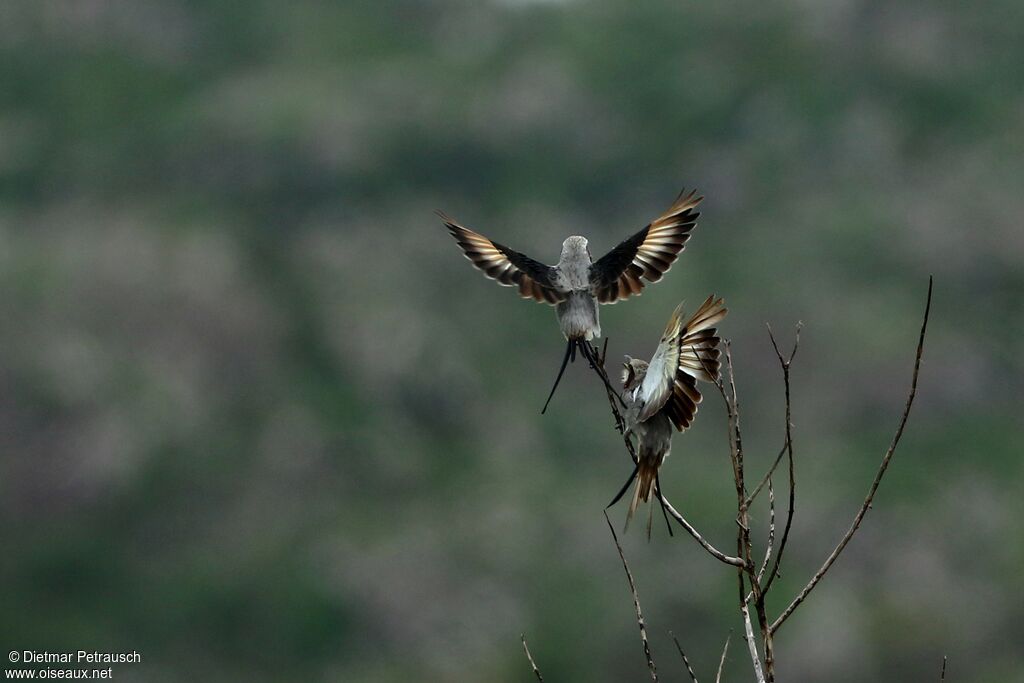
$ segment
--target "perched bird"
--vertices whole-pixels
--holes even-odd
[[[459,224],[442,212],[437,212],[469,260],[488,277],[505,286],[517,287],[521,297],[555,306],[560,328],[568,343],[559,372],[542,412],[546,409],[570,360],[574,360],[577,347],[608,384],[596,361],[596,352],[589,342],[601,334],[598,309],[599,304],[610,304],[640,293],[645,286],[644,280],[658,282],[683,250],[700,213],[694,209],[704,197],[682,191],[665,213],[596,261],[592,258],[586,237],[572,236],[565,239],[558,263],[552,266],[541,263]]]
[[[723,300],[710,296],[689,319],[683,323],[683,303],[677,307],[669,320],[655,354],[649,363],[627,356],[623,365],[622,382],[626,397],[626,435],[636,435],[638,461],[632,474],[610,505],[618,501],[635,478],[636,484],[627,515],[627,526],[641,501],[647,502],[653,492],[662,502],[658,472],[670,451],[673,430],[683,431],[691,425],[702,397],[697,387],[697,380],[712,382],[718,381],[720,368],[717,330],[714,326],[727,315]],[[649,516],[648,537],[651,526]]]

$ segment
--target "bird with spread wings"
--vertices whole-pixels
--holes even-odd
[[[637,484],[627,514],[627,526],[641,501],[648,502],[652,493],[662,502],[659,471],[670,451],[673,431],[685,431],[692,424],[702,397],[697,385],[697,381],[717,382],[720,370],[720,340],[715,326],[728,314],[723,301],[711,295],[687,321],[683,322],[683,303],[677,307],[670,318],[654,355],[649,362],[627,356],[623,365],[622,382],[626,397],[626,436],[636,436],[638,460],[632,473],[609,507],[617,502],[635,479]],[[649,537],[651,529],[651,518],[649,514],[647,529]]]
[[[568,363],[574,359],[578,348],[608,386],[607,378],[599,366],[591,340],[601,335],[598,310],[600,304],[610,304],[640,294],[647,282],[658,282],[682,252],[699,216],[696,207],[703,197],[684,190],[663,214],[596,261],[592,258],[586,237],[571,236],[564,240],[559,261],[555,266],[546,265],[490,239],[460,224],[442,212],[438,214],[468,259],[488,277],[504,286],[515,287],[523,298],[555,306],[560,329],[567,341],[567,348],[557,377],[542,411],[546,411]]]

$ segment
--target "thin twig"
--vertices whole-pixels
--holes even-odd
[[[625,571],[634,603],[645,656],[647,664],[653,683],[658,683],[658,678],[657,673],[649,645],[645,625],[641,608],[633,577],[630,571],[621,546],[619,542],[613,526],[606,512],[605,516],[607,524],[610,530]]]
[[[778,454],[772,465],[758,484],[749,495],[746,502],[748,509],[753,502],[755,498],[767,483],[769,479],[773,476],[777,467],[786,453],[788,444],[784,444]]]
[[[737,554],[744,562],[737,570],[739,604],[744,620],[746,638],[758,683],[766,683],[765,673],[760,660],[750,618],[749,605],[752,599],[757,610],[758,620],[765,646],[765,660],[769,676],[768,683],[773,682],[772,667],[771,642],[763,598],[752,557],[752,548],[744,471],[739,404],[729,341],[725,341],[726,369],[730,392],[726,392],[722,383],[719,388],[727,408],[730,443],[730,452],[733,464],[737,501]],[[746,591],[744,577],[748,577],[750,584],[750,596]]]
[[[940,677],[940,683],[945,680],[945,676],[947,661],[947,656],[944,655],[943,660]]]
[[[733,428],[733,405],[726,391],[724,381],[720,375],[712,382],[717,389],[722,399],[727,412],[727,431],[728,441],[730,448],[730,458],[734,473],[734,479],[739,480],[739,472],[737,466],[735,442]],[[716,373],[712,372],[710,368],[699,354],[697,356],[710,376],[714,377]],[[727,370],[731,373],[731,359],[727,354]],[[722,343],[725,347],[728,343],[728,339],[723,339]]]
[[[669,634],[672,638],[680,654],[689,675],[693,683],[698,683],[698,680],[694,671],[693,670],[687,657],[674,633],[669,630]]]
[[[741,558],[727,555],[716,548],[706,540],[702,536],[671,504],[667,499],[663,497],[665,508],[671,517],[678,523],[711,555],[723,563],[738,567],[742,567],[745,564]]]
[[[745,503],[746,497],[743,464],[743,456],[742,437],[740,425],[739,404],[737,391],[735,383],[733,363],[731,356],[731,342],[727,339],[723,341],[727,363],[731,400],[732,429],[734,440],[734,452],[738,474],[736,483],[739,490],[738,497],[741,502]]]
[[[790,465],[790,506],[785,515],[785,524],[782,528],[782,537],[778,543],[778,552],[775,556],[775,561],[768,573],[768,578],[765,582],[763,593],[768,593],[778,574],[786,544],[790,538],[790,530],[793,526],[793,517],[797,499],[797,481],[793,458],[793,403],[790,397],[790,368],[800,346],[800,330],[804,323],[797,323],[797,333],[793,342],[793,348],[788,358],[783,357],[769,325],[768,330],[768,336],[775,351],[775,355],[778,359],[778,365],[782,367],[782,381],[785,387],[785,445],[786,459]]]
[[[540,671],[535,662],[531,654],[526,641],[525,634],[521,634],[521,639],[525,653],[532,668],[534,674],[540,683],[543,683],[543,678]]]
[[[758,683],[765,683],[765,679],[755,641],[748,606],[743,603],[741,610],[743,617],[747,643],[756,677]]]
[[[788,541],[793,519],[795,507],[795,474],[793,453],[791,401],[790,368],[799,346],[800,332],[803,323],[798,323],[796,327],[794,343],[788,358],[784,358],[778,347],[769,324],[768,331],[774,349],[783,371],[785,394],[785,416],[786,420],[785,437],[788,464],[789,484],[789,503],[786,520],[781,538],[779,542],[776,557],[763,588],[762,595],[767,593],[778,574],[783,555]]]
[[[731,638],[732,632],[731,629],[725,643],[721,656],[720,661],[715,680],[715,683],[721,683],[721,678]]]
[[[865,500],[846,533],[818,571],[769,628],[771,632],[775,632],[804,600],[824,576],[854,535],[871,505],[876,492],[891,460],[904,430],[915,396],[923,351],[923,347],[930,310],[932,294],[932,280],[930,276],[925,310],[917,347],[911,384],[906,404],[893,439],[882,460]]]
[[[774,542],[775,528],[775,501],[773,488],[771,480],[769,478],[768,483],[770,520],[769,518],[769,532],[765,556],[757,575],[757,582],[760,583],[763,578],[766,569],[772,554]]]

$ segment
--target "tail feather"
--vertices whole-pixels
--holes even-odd
[[[547,399],[542,409],[541,414],[545,414],[547,408],[557,388],[564,373],[568,363],[575,360],[575,349],[579,341],[570,339],[567,343],[566,351],[556,379]]]
[[[660,463],[654,458],[641,454],[637,468],[636,483],[633,496],[627,513],[626,526],[628,528],[629,523],[641,502],[649,502],[657,477]]]

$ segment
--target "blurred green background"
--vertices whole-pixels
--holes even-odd
[[[600,511],[630,471],[597,380],[580,364],[571,367],[546,417],[538,414],[564,348],[551,309],[521,300],[475,273],[431,212],[438,208],[509,246],[553,263],[565,236],[582,232],[601,253],[661,212],[684,185],[707,195],[693,240],[671,273],[637,300],[602,309],[613,355],[649,355],[674,304],[723,294],[732,310],[722,329],[733,340],[749,468],[762,473],[783,441],[782,379],[764,325],[788,345],[796,321],[806,324],[793,373],[798,495],[793,537],[771,607],[776,614],[819,565],[859,507],[904,403],[929,273],[935,275],[935,297],[916,410],[867,522],[832,572],[777,637],[779,679],[791,681],[937,680],[943,654],[950,655],[947,681],[1024,681],[1024,547],[1020,340],[1024,331],[1024,16],[1020,2],[586,2],[204,2],[86,0],[3,3],[0,15],[0,648],[139,650],[144,663],[115,668],[118,680],[531,681],[518,636],[524,631],[548,681],[624,681],[647,677],[627,585]],[[663,677],[685,680],[667,630],[677,633],[702,677],[712,676],[725,634],[739,628],[735,576],[685,537],[657,528],[650,544],[636,528],[624,537]],[[711,393],[693,429],[677,439],[662,480],[674,503],[718,546],[730,549],[734,514],[722,405]],[[726,680],[752,680],[742,641],[734,636]],[[759,506],[754,520],[763,539],[768,513]]]

